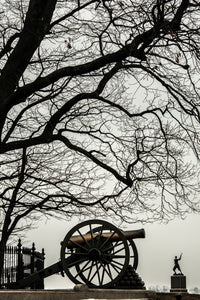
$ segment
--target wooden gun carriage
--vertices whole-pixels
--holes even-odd
[[[122,231],[112,224],[102,220],[88,220],[77,225],[70,230],[61,243],[60,260],[54,264],[37,272],[30,275],[29,277],[21,279],[15,283],[6,287],[11,288],[24,288],[31,285],[34,282],[41,279],[60,272],[64,277],[64,272],[68,276],[70,280],[76,284],[85,284],[89,287],[108,288],[114,288],[125,273],[129,264],[136,270],[138,265],[138,253],[133,239],[145,237],[144,229],[129,231]]]

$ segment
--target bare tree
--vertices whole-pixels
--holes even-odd
[[[70,0],[66,1],[46,0],[15,1],[3,0],[0,5],[1,22],[0,27],[0,138],[0,162],[1,202],[0,206],[2,235],[0,245],[0,254],[12,232],[20,226],[26,226],[41,213],[53,215],[63,213],[67,216],[91,211],[98,214],[102,212],[119,216],[126,221],[150,221],[158,219],[168,220],[178,214],[182,216],[188,211],[199,211],[198,199],[199,187],[198,173],[200,116],[199,111],[199,31],[200,3],[195,0],[121,0]]]

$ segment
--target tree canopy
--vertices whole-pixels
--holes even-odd
[[[20,222],[21,226],[27,226],[27,218],[37,218],[40,213],[51,214],[63,213],[67,216],[86,214],[90,211],[97,215],[105,213],[119,217],[126,221],[136,221],[169,220],[175,215],[183,216],[187,211],[200,211],[197,197],[199,192],[200,114],[199,110],[200,6],[199,1],[195,0],[46,0],[15,1],[2,0],[0,6],[1,23],[0,28],[0,180],[0,206],[2,239],[6,240]]]

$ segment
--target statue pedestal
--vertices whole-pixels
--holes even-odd
[[[171,276],[171,287],[170,292],[187,292],[186,285],[186,276],[179,274],[181,275],[177,274],[179,275],[175,275]]]

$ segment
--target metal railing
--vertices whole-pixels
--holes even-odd
[[[22,247],[20,238],[17,246],[6,246],[4,253],[4,264],[3,271],[0,277],[0,288],[4,288],[11,283],[14,283],[21,279],[31,275],[31,274],[40,270],[44,268],[44,262],[45,256],[44,249],[40,252],[36,251],[35,244],[32,244],[32,248]],[[28,288],[33,289],[44,289],[44,278],[40,278],[42,279],[35,282]]]

